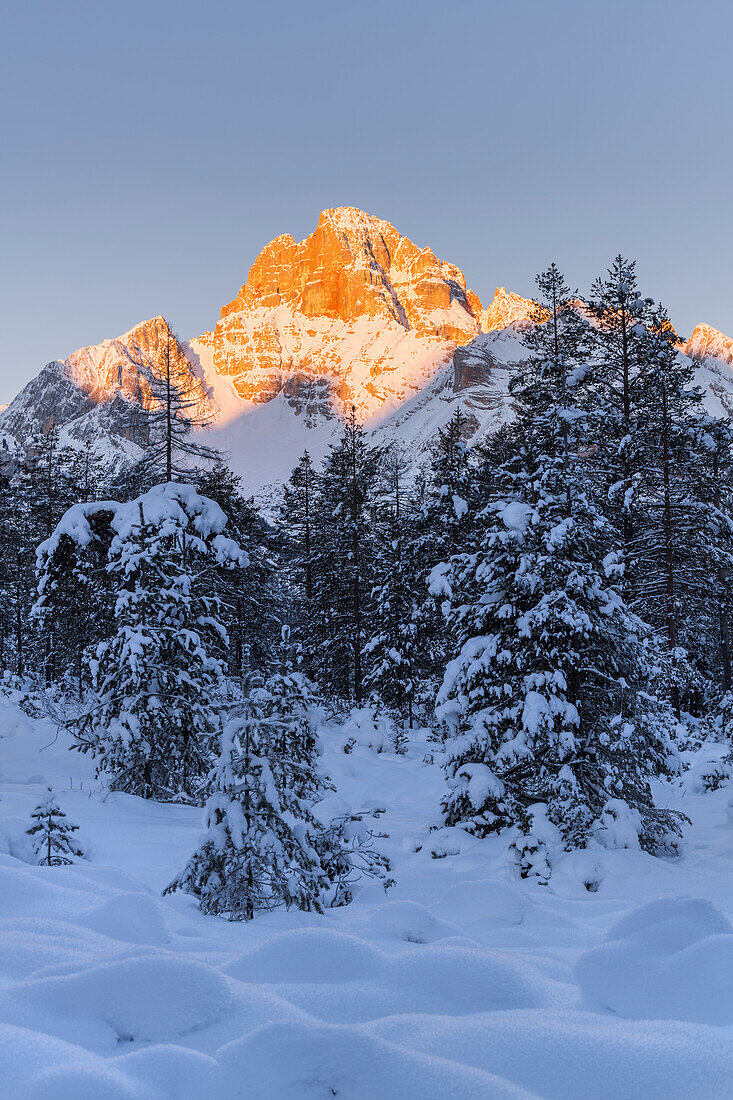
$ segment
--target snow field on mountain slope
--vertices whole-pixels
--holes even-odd
[[[545,888],[515,878],[506,861],[506,839],[475,840],[455,830],[429,830],[437,820],[442,778],[435,746],[415,738],[407,756],[376,752],[366,735],[350,754],[341,753],[342,732],[325,732],[325,765],[338,785],[338,797],[355,809],[384,805],[379,823],[397,884],[387,895],[377,885],[366,885],[353,905],[321,915],[280,912],[240,925],[201,916],[188,896],[160,896],[198,840],[200,811],[106,793],[87,762],[46,721],[33,721],[0,698],[0,1093],[4,1100],[220,1100],[322,1100],[442,1100],[446,1098],[719,1098],[730,1096],[733,1079],[733,831],[726,815],[731,788],[697,795],[694,780],[659,792],[693,818],[682,859],[669,863],[634,851],[585,851],[566,856]],[[31,811],[51,784],[89,856],[71,867],[33,867],[26,833]],[[721,755],[722,746],[706,746],[705,756]]]

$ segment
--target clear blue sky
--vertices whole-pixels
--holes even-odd
[[[535,272],[554,259],[581,290],[619,250],[637,258],[645,290],[666,302],[682,333],[703,319],[733,335],[733,106],[733,6],[726,0],[619,0],[608,4],[585,0],[289,2],[125,0],[0,0],[0,92],[2,168],[0,175],[0,400],[6,400],[48,360],[122,332],[141,319],[162,312],[185,337],[214,326],[221,305],[235,295],[260,247],[280,232],[305,237],[325,206],[356,205],[392,222],[405,234],[463,268],[469,283],[486,301],[498,283],[530,295]]]

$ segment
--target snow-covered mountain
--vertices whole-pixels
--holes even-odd
[[[231,463],[252,493],[284,480],[304,448],[319,460],[339,433],[342,418],[352,405],[377,442],[396,441],[418,459],[458,406],[465,413],[467,430],[477,439],[509,416],[508,378],[524,354],[521,336],[533,304],[500,286],[486,309],[457,266],[438,259],[430,248],[421,249],[388,223],[351,207],[322,211],[316,230],[299,244],[289,235],[278,237],[261,251],[237,295],[223,309],[213,330],[187,342],[173,342],[175,367],[199,393],[201,410],[216,417],[206,441],[228,452]],[[56,424],[64,440],[76,445],[87,441],[121,460],[138,455],[145,442],[145,410],[151,403],[150,377],[171,334],[166,320],[158,315],[122,335],[48,364],[0,414],[0,433],[19,444]],[[711,412],[733,416],[733,340],[703,323],[680,349],[697,362],[697,382],[708,391]]]
[[[90,439],[102,452],[135,457],[146,442],[145,412],[154,402],[151,386],[151,377],[165,345],[170,347],[172,369],[175,375],[184,376],[198,395],[202,412],[217,414],[218,410],[207,387],[197,375],[184,346],[178,342],[164,318],[159,316],[142,323],[116,339],[105,340],[99,345],[81,348],[64,360],[48,363],[0,414],[0,431],[20,444],[55,427],[59,428],[64,442],[81,445]]]
[[[726,416],[733,417],[733,340],[708,324],[702,323],[697,325],[684,346],[684,353],[696,362],[695,382],[707,393],[707,404],[710,412],[717,416]]]

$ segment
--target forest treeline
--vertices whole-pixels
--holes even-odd
[[[208,911],[247,917],[272,902],[312,908],[349,900],[354,871],[388,875],[362,822],[319,822],[313,810],[329,785],[317,766],[317,711],[368,707],[388,713],[405,739],[413,726],[428,727],[445,746],[444,823],[480,835],[511,828],[518,869],[547,880],[553,849],[637,842],[651,852],[675,854],[684,822],[654,802],[653,782],[679,770],[679,747],[694,727],[728,730],[733,714],[729,628],[733,558],[731,426],[708,414],[667,312],[638,288],[634,263],[619,257],[583,298],[571,289],[554,264],[538,277],[537,312],[521,335],[527,352],[511,378],[511,420],[469,449],[465,417],[458,411],[436,437],[422,466],[396,446],[375,448],[352,413],[320,468],[304,453],[284,488],[277,517],[264,520],[224,461],[197,442],[194,404],[163,355],[150,427],[151,445],[143,463],[112,468],[91,450],[61,447],[54,428],[6,460],[0,521],[0,663],[8,676],[33,680],[77,703],[71,724],[80,749],[92,753],[116,789],[143,796],[205,802],[209,837],[175,885],[194,892]]]

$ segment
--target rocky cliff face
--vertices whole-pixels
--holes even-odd
[[[293,402],[309,397],[314,389],[328,390],[336,413],[353,403],[364,419],[388,402],[397,402],[421,388],[456,349],[479,334],[482,306],[477,296],[468,290],[461,269],[438,259],[430,248],[420,249],[388,223],[347,206],[322,212],[315,232],[298,244],[289,234],[273,240],[257,257],[239,294],[223,308],[212,338],[214,370],[231,378],[237,393],[245,400],[263,403],[284,390]]]

